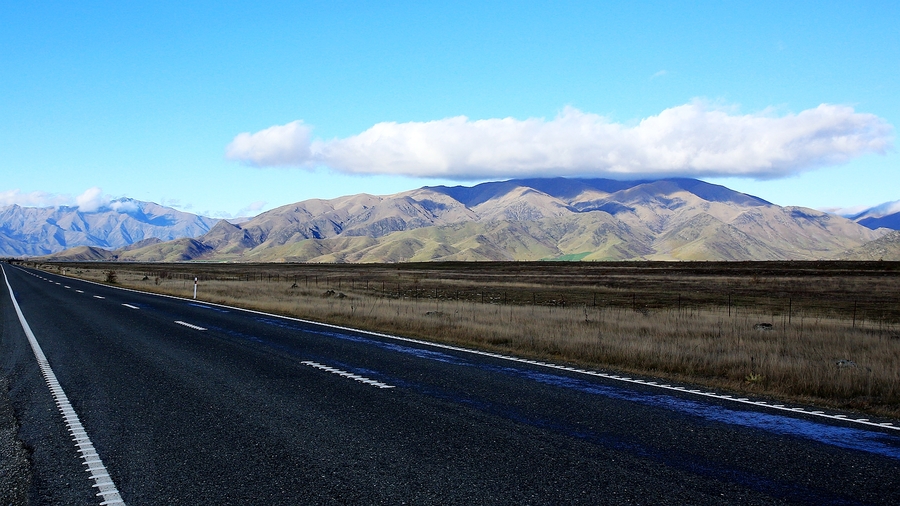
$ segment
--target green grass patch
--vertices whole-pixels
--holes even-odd
[[[554,258],[549,258],[543,260],[547,261],[568,261],[575,262],[580,261],[588,256],[593,252],[581,252],[583,253],[578,253],[562,255]]]

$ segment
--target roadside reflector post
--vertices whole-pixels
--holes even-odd
[[[198,279],[199,278],[195,277],[194,282],[193,295],[193,299],[196,299],[197,297],[197,291]]]

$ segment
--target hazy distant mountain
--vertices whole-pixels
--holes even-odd
[[[108,206],[92,212],[81,212],[78,207],[59,207],[31,208],[14,205],[0,208],[0,256],[32,256],[45,255],[78,246],[83,246],[108,249],[123,248],[148,239],[167,241],[183,237],[197,237],[209,231],[219,220],[194,215],[152,203],[125,198],[112,201]]]
[[[894,230],[900,230],[900,201],[892,201],[865,210],[848,217],[866,227],[871,229],[886,228]]]
[[[328,200],[310,200],[277,208],[237,225],[222,221],[203,236],[114,252],[122,260],[175,260],[204,259],[227,261],[378,262],[478,260],[633,260],[768,260],[829,258],[875,240],[884,235],[842,217],[800,207],[781,207],[758,198],[693,179],[668,179],[652,181],[626,181],[552,178],[515,180],[480,184],[472,187],[427,187],[387,196],[357,195]]]
[[[867,217],[857,220],[858,223],[871,229],[885,228],[895,230],[900,230],[900,212],[880,217]]]

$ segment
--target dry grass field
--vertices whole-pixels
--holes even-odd
[[[376,265],[252,264],[127,264],[81,263],[42,264],[42,268],[88,279],[190,298],[195,275],[200,279],[198,299],[326,322],[532,357],[668,378],[683,382],[900,418],[900,262],[592,263],[437,263]]]

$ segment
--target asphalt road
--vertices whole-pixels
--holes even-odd
[[[139,293],[2,265],[21,310],[123,501],[134,504],[900,504],[900,431],[742,403],[464,351],[183,300]],[[31,477],[27,495],[33,504],[99,504],[103,501],[48,387],[4,284],[0,294],[0,359],[21,441],[29,452]]]

